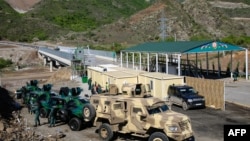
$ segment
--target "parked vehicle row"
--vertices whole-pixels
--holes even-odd
[[[81,88],[77,87],[75,88],[61,87],[58,94],[45,93],[43,89],[34,91],[30,90],[30,97],[37,100],[40,104],[40,117],[49,119],[48,116],[53,107],[58,108],[56,115],[56,119],[69,125],[70,129],[74,131],[78,131],[82,129],[83,125],[97,126],[99,135],[102,140],[109,141],[113,140],[116,134],[124,134],[139,137],[145,140],[153,141],[157,140],[161,141],[176,140],[181,140],[194,141],[194,135],[189,117],[183,114],[172,111],[168,106],[167,102],[151,96],[143,84],[125,84],[122,88],[122,93],[117,93],[117,87],[113,84],[109,91],[101,94],[95,94],[89,97],[89,99],[83,98],[79,96],[82,90]],[[38,98],[40,93],[44,94],[43,98]],[[22,94],[23,97],[28,94]],[[49,97],[45,96],[49,95]]]
[[[18,99],[25,99],[25,102],[23,104],[27,105],[27,106],[30,110],[32,105],[33,104],[37,102],[39,105],[40,113],[40,117],[43,118],[48,118],[48,123],[50,119],[49,114],[53,108],[56,108],[56,112],[55,117],[57,121],[62,121],[60,122],[68,123],[71,130],[76,131],[80,130],[81,129],[83,124],[87,123],[92,123],[94,119],[95,115],[95,111],[94,107],[90,104],[89,100],[85,98],[79,96],[82,91],[83,90],[79,87],[70,88],[66,87],[61,87],[59,91],[59,93],[52,92],[51,89],[52,85],[50,84],[45,84],[42,89],[38,88],[37,83],[35,84],[37,85],[32,85],[32,89],[28,83],[27,86],[23,87],[19,90],[18,89],[16,93]],[[33,80],[30,81],[33,82]]]

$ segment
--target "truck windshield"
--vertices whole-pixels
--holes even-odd
[[[164,103],[162,102],[160,103],[156,103],[151,106],[148,106],[147,108],[148,112],[150,115],[153,114],[161,113],[166,111],[169,110],[168,106]]]

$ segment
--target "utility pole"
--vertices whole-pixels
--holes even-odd
[[[160,32],[161,30],[160,36],[162,41],[166,41],[165,40],[167,36],[167,32],[166,31],[167,27],[166,24],[167,18],[165,16],[165,12],[164,14],[165,10],[163,8],[162,15],[161,20],[160,18],[161,23]]]

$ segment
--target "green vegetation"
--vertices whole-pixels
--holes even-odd
[[[113,51],[117,53],[120,53],[120,51],[126,49],[127,47],[128,46],[124,46],[118,43],[113,43],[113,45],[108,46],[94,45],[90,45],[91,49],[98,50]]]
[[[22,16],[23,15],[19,14],[12,9],[4,0],[0,0],[0,19],[1,23],[0,30],[1,31],[0,34],[0,39],[4,39],[9,37],[8,36],[7,34],[10,32],[13,32],[10,30],[14,30],[12,28],[18,25],[17,24],[15,21],[20,21]]]
[[[6,60],[2,58],[0,58],[0,69],[2,69],[11,65],[12,63],[12,61],[10,60]]]
[[[205,40],[212,40],[212,38],[206,34],[206,35],[201,33],[197,35],[191,36],[190,40],[192,41]]]
[[[0,0],[0,19],[1,23],[0,30],[0,40],[7,39],[14,41],[29,42],[36,40],[42,40],[53,39],[58,37],[58,35],[63,35],[73,31],[74,32],[88,32],[94,29],[103,25],[111,23],[121,18],[128,17],[136,12],[145,8],[152,3],[147,2],[144,0],[134,0],[130,1],[126,0],[85,0],[64,0],[42,1],[32,10],[24,14],[20,14],[13,10],[4,0]]]
[[[237,36],[231,35],[227,37],[226,37],[220,40],[223,42],[232,44],[237,45],[244,47],[248,47],[250,44],[250,37],[248,36]]]

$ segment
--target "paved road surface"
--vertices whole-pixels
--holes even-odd
[[[229,102],[237,103],[237,104],[245,106],[250,107],[250,80],[240,79],[238,81],[234,82],[231,80],[227,80],[225,84],[225,100]]]

